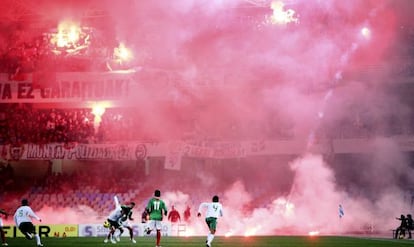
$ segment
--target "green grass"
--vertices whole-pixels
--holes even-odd
[[[217,236],[214,240],[212,247],[292,247],[405,247],[414,246],[414,240],[398,240],[383,238],[358,238],[354,237],[324,236],[311,237],[303,236],[274,236],[246,237],[228,237]],[[88,237],[80,238],[75,237],[71,238],[43,238],[42,241],[45,247],[85,247],[112,246],[117,247],[124,246],[155,247],[155,238],[149,237],[142,237],[136,238],[137,242],[136,244],[131,243],[128,238],[122,238],[121,242],[114,245],[110,243],[104,244],[102,237]],[[163,237],[160,244],[164,247],[205,247],[205,237]],[[22,238],[7,238],[10,247],[21,247],[36,246],[35,241]]]

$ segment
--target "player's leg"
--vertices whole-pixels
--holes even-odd
[[[5,246],[7,246],[8,245],[6,241],[5,234],[3,227],[3,223],[1,217],[0,219],[0,233],[2,241],[2,245]]]
[[[116,230],[119,226],[120,225],[115,223],[111,225],[111,229],[109,233],[110,239],[108,239],[112,242],[111,243],[115,244],[116,242],[114,235]]]
[[[25,233],[26,238],[31,239],[32,239],[32,236],[34,236],[37,246],[43,246],[43,243],[42,245],[40,237],[37,233],[33,224],[31,223],[33,222],[24,222],[20,224],[23,225],[22,228],[24,231],[24,235]]]
[[[211,217],[206,219],[206,222],[209,228],[209,233],[207,237],[207,241],[206,246],[210,247],[212,242],[214,238],[214,233],[215,235],[217,222],[216,218]]]
[[[132,243],[136,243],[136,242],[133,237],[133,230],[129,223],[129,221],[123,221],[122,223],[122,227],[125,228],[127,228],[129,232],[130,239]]]
[[[6,241],[5,234],[5,233],[2,226],[0,226],[0,233],[2,241],[2,245],[5,246],[7,246],[8,245]]]
[[[28,229],[26,223],[28,222],[23,222],[21,223],[20,223],[18,227],[20,231],[25,237],[26,239],[31,240],[33,238],[32,234],[28,232]]]
[[[394,238],[397,239],[398,239],[400,228],[401,227],[398,227],[395,232],[395,234]]]
[[[159,220],[155,221],[153,222],[155,222],[156,236],[156,246],[160,247],[158,246],[160,246],[161,236],[161,232],[162,226],[161,221],[157,221]]]
[[[111,243],[116,243],[115,238],[114,240],[114,235],[116,228],[113,227],[113,229],[112,227],[108,235],[108,239],[109,239]]]
[[[104,238],[104,243],[108,243],[111,238],[111,234],[113,226],[110,226],[109,229],[109,231],[105,239]]]
[[[121,226],[117,229],[119,230],[119,234],[117,234],[115,238],[117,242],[120,242],[120,238],[124,231],[123,227]]]
[[[108,220],[110,224],[110,230],[107,236],[107,239],[103,242],[107,243],[105,242],[111,241],[111,243],[116,243],[116,241],[114,239],[114,233],[116,229],[120,226],[119,223],[111,220]]]
[[[131,242],[136,243],[136,241],[134,239],[133,232],[133,228],[132,227],[128,225],[124,225],[124,227],[126,227],[128,229]]]

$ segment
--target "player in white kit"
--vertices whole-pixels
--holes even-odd
[[[214,238],[214,235],[216,231],[217,221],[218,217],[222,217],[223,215],[223,210],[222,205],[219,201],[219,197],[216,195],[212,197],[212,202],[207,202],[201,203],[199,207],[197,216],[199,217],[201,216],[201,212],[203,208],[207,208],[207,211],[205,216],[205,220],[208,226],[210,231],[207,236],[206,245],[206,247],[211,247],[211,244]]]
[[[37,216],[29,206],[28,200],[24,198],[21,202],[21,206],[17,209],[14,215],[14,220],[16,225],[19,229],[25,236],[26,238],[30,240],[34,237],[38,246],[44,246],[41,242],[40,237],[36,232],[35,228],[32,222],[32,218],[34,218],[41,222],[41,218]]]

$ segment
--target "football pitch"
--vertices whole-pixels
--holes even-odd
[[[292,247],[382,247],[395,247],[414,246],[414,240],[399,240],[383,238],[375,238],[331,236],[268,236],[240,237],[236,236],[232,237],[225,237],[219,236],[214,239],[212,247]],[[136,238],[137,242],[136,244],[131,243],[128,238],[123,238],[117,244],[103,243],[103,237],[70,237],[66,238],[44,238],[42,241],[45,247],[77,247],[116,246],[124,246],[155,247],[155,238],[145,237]],[[161,246],[166,247],[205,247],[205,237],[163,237],[161,241]],[[21,247],[36,246],[35,241],[22,238],[9,238],[7,241],[10,247]]]

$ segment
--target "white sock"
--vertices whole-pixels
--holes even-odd
[[[211,245],[211,241],[212,242],[214,238],[214,234],[209,233],[207,237],[207,244],[210,245]]]
[[[41,244],[39,235],[37,234],[35,234],[35,238],[38,246],[39,245]]]

